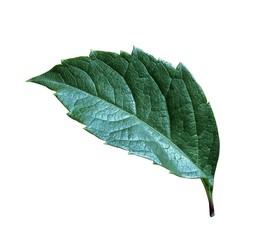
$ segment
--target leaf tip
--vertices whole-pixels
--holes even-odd
[[[27,80],[26,81],[26,82],[30,82],[32,83],[35,82],[33,83],[37,82],[36,78],[38,77],[34,77],[32,78],[31,78]]]

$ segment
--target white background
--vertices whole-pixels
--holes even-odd
[[[87,239],[101,240],[178,239],[272,239],[271,226],[272,208],[271,185],[271,134],[272,26],[271,1],[258,0],[254,1],[193,1],[102,1],[49,1],[12,0],[0,2],[0,117],[0,240],[21,239],[33,240],[48,239],[52,240]],[[66,110],[47,88],[24,81],[48,70],[62,59],[88,54],[91,49],[118,52],[123,49],[129,53],[134,45],[175,65],[182,60],[203,88],[213,108],[218,124],[221,141],[221,152],[215,179],[214,197],[216,214],[214,218],[209,218],[207,199],[200,180],[183,179],[169,174],[167,170],[154,165],[148,160],[128,155],[125,151],[108,146],[83,130],[83,126],[67,117]]]

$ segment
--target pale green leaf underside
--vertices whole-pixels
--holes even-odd
[[[178,176],[188,178],[201,178],[209,196],[212,192],[214,175],[219,153],[219,141],[217,128],[211,108],[202,90],[185,67],[180,63],[176,69],[168,63],[158,60],[138,49],[134,48],[132,54],[123,52],[119,54],[99,51],[92,51],[89,57],[80,57],[66,60],[49,71],[30,80],[45,86],[55,91],[57,97],[69,111],[68,116],[86,125],[86,130],[103,140],[110,145],[125,149],[134,154],[149,159],[166,168],[172,173]]]

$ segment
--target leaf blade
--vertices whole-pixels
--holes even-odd
[[[214,117],[211,109],[202,90],[192,77],[186,68],[181,64],[176,68],[165,62],[158,60],[135,47],[131,54],[121,52],[120,54],[97,51],[92,52],[89,57],[82,57],[64,60],[61,65],[56,66],[47,72],[30,80],[31,81],[45,86],[55,91],[57,97],[69,111],[68,116],[86,125],[85,129],[110,145],[125,149],[134,154],[149,159],[166,168],[178,176],[189,178],[202,178],[208,197],[213,195],[208,194],[207,190],[212,194],[213,184],[213,179],[219,153],[219,142],[218,133]],[[212,127],[212,137],[207,134]]]

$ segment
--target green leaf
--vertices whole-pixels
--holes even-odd
[[[55,91],[55,95],[69,111],[68,116],[87,126],[85,129],[110,145],[127,150],[131,153],[151,160],[155,163],[164,167],[177,176],[187,178],[201,178],[209,200],[210,210],[210,215],[214,216],[214,210],[212,196],[215,170],[219,154],[219,138],[216,124],[212,110],[201,88],[186,68],[180,63],[175,69],[171,64],[155,58],[134,47],[132,54],[123,52],[119,54],[99,51],[92,51],[88,57],[79,57],[71,59],[63,60],[61,65],[57,65],[47,72],[29,80],[47,87]]]

